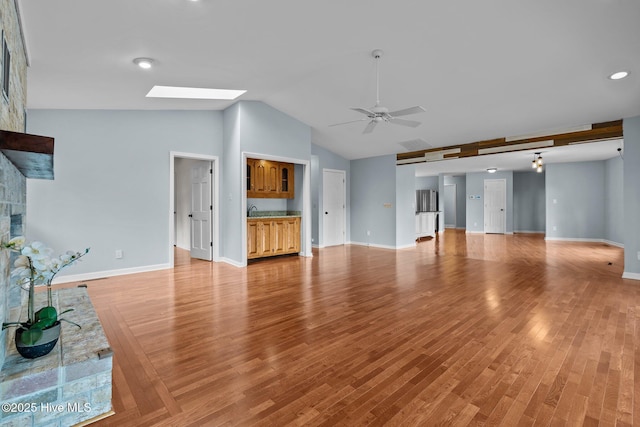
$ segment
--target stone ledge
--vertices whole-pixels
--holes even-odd
[[[81,325],[81,330],[75,325],[63,322],[61,336],[54,350],[47,355],[36,359],[24,359],[17,352],[13,343],[13,331],[4,365],[0,371],[0,401],[7,403],[16,403],[33,405],[36,410],[29,414],[30,423],[23,424],[26,414],[13,412],[0,412],[0,426],[13,425],[17,422],[21,425],[56,425],[61,420],[79,422],[98,417],[103,414],[111,412],[112,362],[112,353],[102,327],[89,298],[86,288],[73,288],[54,291],[54,303],[61,312],[71,307],[75,310],[61,316]],[[37,293],[36,307],[45,305],[46,293]]]

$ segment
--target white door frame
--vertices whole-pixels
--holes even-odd
[[[323,212],[325,211],[324,202],[325,191],[324,182],[324,173],[327,172],[338,173],[342,175],[343,179],[343,198],[342,202],[344,207],[343,210],[343,244],[347,243],[346,242],[346,224],[347,226],[346,217],[346,171],[333,169],[323,168],[322,171],[322,181],[323,185],[322,200],[322,208],[319,212],[319,217],[324,219],[321,221],[322,227],[322,245],[318,246],[321,248],[326,246],[325,237],[324,216]]]
[[[496,179],[484,179],[483,184],[484,191],[483,196],[485,204],[487,199],[486,195],[486,191],[485,184],[488,182],[502,182],[504,185],[504,193],[503,204],[504,208],[503,212],[504,212],[503,216],[502,233],[495,233],[498,234],[507,234],[507,225],[506,227],[507,219],[507,180],[503,178]],[[486,204],[483,208],[483,222],[486,224],[486,218],[484,218],[486,214]],[[482,229],[485,234],[493,234],[491,233],[487,233],[486,226]]]
[[[170,151],[170,158],[169,207],[169,267],[174,268],[174,252],[173,241],[175,233],[174,213],[175,209],[175,159],[180,158],[209,161],[212,163],[213,171],[212,200],[214,208],[212,212],[213,256],[213,261],[219,261],[219,242],[220,238],[219,227],[219,199],[220,177],[220,165],[218,156],[205,155],[201,154],[180,152]]]

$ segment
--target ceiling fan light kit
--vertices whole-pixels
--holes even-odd
[[[399,116],[403,116],[425,112],[426,110],[421,106],[416,106],[390,112],[389,109],[380,104],[379,95],[379,59],[383,56],[383,51],[379,49],[374,49],[371,54],[376,59],[376,102],[374,106],[370,108],[363,108],[353,107],[350,109],[365,115],[366,118],[330,125],[335,126],[362,121],[369,121],[362,134],[367,134],[372,132],[378,123],[385,122],[408,127],[415,127],[420,126],[421,122],[399,118]]]

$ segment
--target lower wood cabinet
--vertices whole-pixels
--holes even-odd
[[[255,218],[247,219],[247,255],[248,259],[295,253],[300,251],[300,217],[279,217],[277,218]]]

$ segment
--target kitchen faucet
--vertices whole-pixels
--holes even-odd
[[[256,210],[257,212],[257,207],[254,205],[250,205],[250,207],[249,207],[247,212],[247,216],[250,217],[251,215],[252,210]]]

